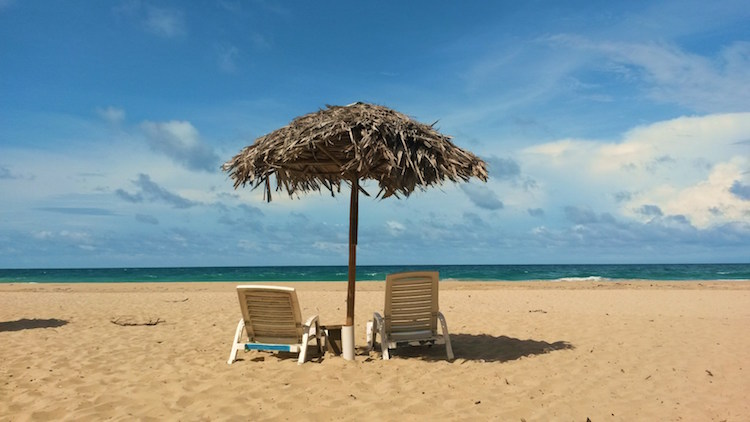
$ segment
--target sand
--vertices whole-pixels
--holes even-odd
[[[233,283],[94,284],[0,284],[0,421],[52,420],[408,420],[597,421],[750,421],[750,282],[672,282],[628,281],[620,282],[551,283],[547,282],[509,283],[441,282],[440,306],[449,324],[456,360],[446,362],[444,346],[398,349],[390,361],[381,361],[379,351],[358,350],[353,362],[311,351],[312,359],[299,367],[294,356],[263,352],[240,352],[240,360],[229,366],[226,362],[240,312]],[[345,313],[345,283],[279,283],[297,287],[304,317],[317,313],[324,324],[342,323]],[[365,322],[383,306],[383,282],[364,282],[358,284],[355,329],[357,346],[365,346]],[[111,321],[155,324],[123,327]]]

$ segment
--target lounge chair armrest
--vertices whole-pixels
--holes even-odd
[[[310,340],[310,335],[312,334],[316,340],[318,351],[322,353],[321,340],[321,333],[323,333],[320,327],[318,315],[313,315],[307,319],[304,325],[302,326],[303,330],[302,342],[300,345],[300,352],[298,360],[298,365],[302,365],[305,361],[308,344]]]
[[[437,315],[438,321],[439,321],[441,325],[441,329],[443,336],[449,336],[446,319],[442,313],[443,312],[438,311]]]
[[[305,331],[310,332],[310,327],[311,329],[314,323],[315,326],[315,331],[317,335],[320,330],[319,325],[319,317],[318,315],[314,315],[310,317],[309,317],[305,323],[304,322],[303,329]]]

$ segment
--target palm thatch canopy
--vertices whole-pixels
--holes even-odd
[[[254,189],[263,184],[267,201],[271,201],[271,177],[275,175],[277,192],[283,188],[291,195],[301,192],[318,191],[323,187],[333,194],[340,191],[342,181],[348,183],[361,179],[377,180],[380,188],[377,197],[408,196],[418,187],[422,189],[449,180],[454,182],[467,181],[472,177],[487,181],[486,163],[474,155],[454,145],[448,136],[440,134],[433,126],[420,123],[403,114],[382,106],[358,102],[347,106],[329,106],[325,109],[296,118],[288,125],[259,138],[223,165],[223,170],[229,172],[236,188],[248,184]]]

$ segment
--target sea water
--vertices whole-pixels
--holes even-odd
[[[439,271],[441,280],[484,281],[514,281],[547,280],[561,281],[641,279],[670,281],[689,280],[750,280],[750,264],[638,264],[613,265],[441,265],[419,266],[358,266],[357,271],[357,281],[384,280],[386,274],[405,271]],[[347,266],[256,266],[252,267],[189,267],[167,268],[83,268],[61,269],[0,269],[0,283],[146,282],[192,282],[315,281],[347,281],[348,271]]]

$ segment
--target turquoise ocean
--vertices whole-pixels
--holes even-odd
[[[556,281],[641,279],[670,281],[691,280],[750,280],[750,264],[629,264],[625,265],[441,265],[419,266],[358,266],[357,271],[357,281],[385,280],[386,274],[404,271],[439,270],[441,280],[484,281],[512,281],[551,280]],[[348,272],[346,266],[258,266],[254,267],[187,267],[165,268],[95,268],[55,269],[0,269],[0,283],[38,283],[121,282],[208,282],[301,281],[346,281]]]

